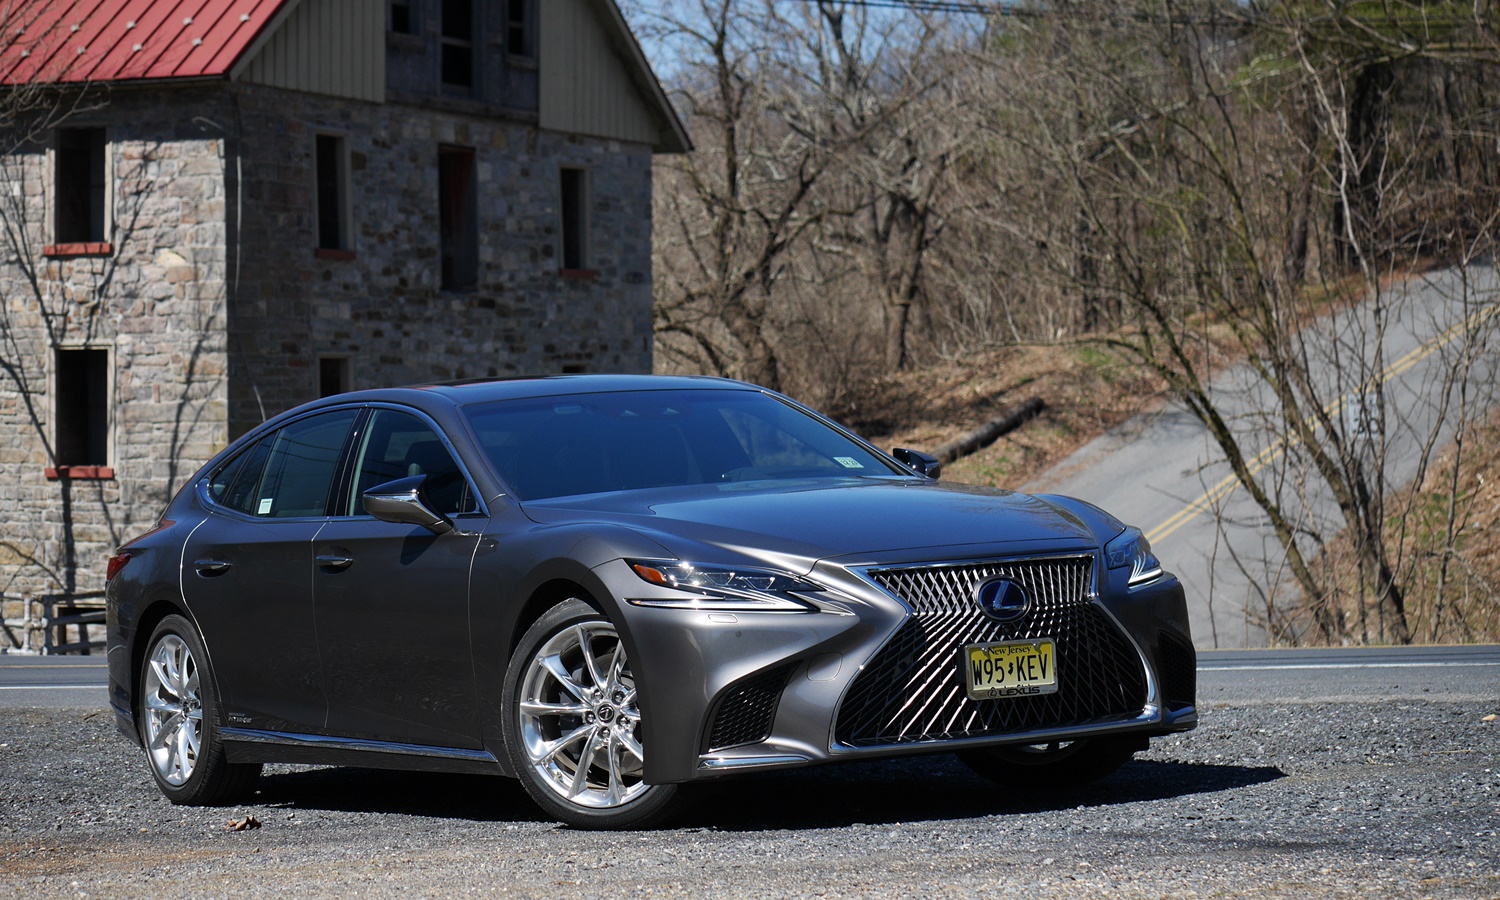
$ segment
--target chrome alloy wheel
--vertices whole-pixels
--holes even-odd
[[[145,734],[148,754],[159,777],[169,784],[180,787],[191,777],[199,759],[203,727],[202,702],[199,693],[199,672],[197,664],[188,646],[177,634],[163,635],[153,648],[148,662],[144,687]]]
[[[605,811],[630,803],[652,789],[643,779],[643,750],[639,740],[640,718],[636,690],[624,648],[614,627],[606,621],[591,621],[570,625],[544,642],[529,661],[519,692],[518,717],[526,758],[543,783],[567,803]]]

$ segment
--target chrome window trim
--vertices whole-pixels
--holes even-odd
[[[248,433],[257,435],[255,440],[312,416],[347,410],[355,410],[362,413],[379,408],[411,414],[430,427],[458,466],[467,483],[478,510],[453,516],[454,520],[489,516],[488,504],[477,487],[473,475],[444,429],[426,412],[416,407],[384,401],[376,401],[318,408],[281,422],[273,429]],[[225,515],[246,523],[289,523],[319,521],[373,521],[375,517],[367,514],[354,516],[349,515],[285,517],[264,517],[251,515],[219,504],[212,498],[209,487],[213,474],[240,455],[236,453],[221,464],[205,471],[195,484],[195,492],[201,504],[215,515]],[[355,439],[350,445],[350,456],[339,456],[340,480],[344,477],[341,472],[354,464],[353,451],[368,424],[368,416],[362,416],[354,422]],[[255,441],[248,441],[240,452],[248,452]]]

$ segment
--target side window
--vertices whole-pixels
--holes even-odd
[[[462,471],[436,433],[418,417],[394,410],[376,409],[357,456],[355,488],[350,503],[349,515],[365,515],[362,498],[364,492],[389,481],[416,475],[426,475],[425,490],[436,511],[449,515],[474,512],[477,506]]]
[[[263,476],[251,497],[252,507],[246,511],[252,515],[275,518],[325,516],[337,469],[339,455],[351,426],[358,415],[358,410],[349,409],[316,415],[292,423],[279,430],[274,437]]]
[[[219,505],[248,514],[254,512],[254,500],[264,472],[265,464],[275,435],[269,435],[256,442],[253,446],[237,455],[218,469],[210,479],[209,494]]]

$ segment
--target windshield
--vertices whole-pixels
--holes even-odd
[[[911,474],[892,465],[827,424],[769,395],[751,391],[692,390],[605,393],[495,402],[464,408],[467,416],[493,466],[522,501],[593,493],[698,484],[856,476]]]

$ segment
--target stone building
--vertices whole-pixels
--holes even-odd
[[[651,156],[688,149],[686,136],[613,0],[92,0],[75,4],[28,0],[0,9],[0,111],[17,113],[0,162],[0,506],[0,587],[6,620],[0,645],[37,644],[41,597],[84,595],[103,586],[104,562],[118,543],[149,527],[172,491],[228,441],[271,415],[318,396],[363,387],[475,376],[598,371],[646,372],[651,370]]]

